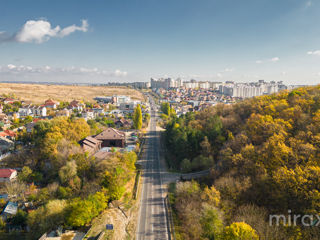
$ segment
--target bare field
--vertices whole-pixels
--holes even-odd
[[[116,87],[94,86],[82,86],[60,85],[31,84],[0,83],[0,95],[7,94],[14,94],[17,99],[28,101],[39,104],[44,103],[44,101],[50,98],[54,100],[61,101],[71,101],[75,99],[80,100],[91,102],[94,102],[93,98],[97,96],[127,95],[136,100],[144,100],[143,95],[139,91],[132,89],[124,87]]]

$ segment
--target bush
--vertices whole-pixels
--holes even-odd
[[[75,227],[79,227],[84,226],[89,223],[90,223],[93,218],[99,215],[100,212],[107,208],[108,204],[108,197],[106,197],[104,193],[100,192],[98,192],[93,195],[90,195],[87,199],[83,200],[79,198],[73,199],[72,200],[69,205],[67,214],[66,221],[69,226]]]
[[[249,225],[243,222],[235,222],[225,228],[224,233],[223,239],[226,240],[259,240],[259,237],[254,229]]]

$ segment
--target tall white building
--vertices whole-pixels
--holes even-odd
[[[175,80],[176,79],[170,78],[161,78],[157,79],[151,78],[151,88],[153,89],[157,89],[162,88],[168,90],[170,88],[178,88],[182,86],[182,80],[179,78]]]
[[[227,84],[219,88],[221,93],[232,97],[248,98],[267,94],[271,94],[275,93],[279,91],[279,86],[277,86],[281,83],[277,83],[273,81],[269,83],[268,83],[263,80],[259,80],[258,82],[250,83],[239,83]]]

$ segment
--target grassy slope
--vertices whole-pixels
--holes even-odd
[[[143,96],[140,92],[136,90],[123,87],[115,87],[93,86],[77,86],[55,85],[33,84],[26,84],[4,83],[0,83],[0,95],[5,94],[14,94],[16,98],[23,100],[31,101],[34,103],[40,104],[49,98],[60,101],[71,101],[74,99],[82,100],[92,102],[94,102],[93,98],[97,96],[125,95],[129,96],[133,99],[140,100],[144,100]]]

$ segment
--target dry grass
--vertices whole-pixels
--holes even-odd
[[[136,100],[144,100],[143,95],[139,91],[132,89],[124,87],[115,87],[93,86],[81,86],[59,85],[30,84],[0,83],[0,95],[5,94],[14,94],[15,97],[21,100],[30,101],[37,104],[41,104],[42,103],[49,98],[59,101],[71,101],[74,99],[86,101],[90,102],[94,102],[93,98],[97,96],[127,95]]]

